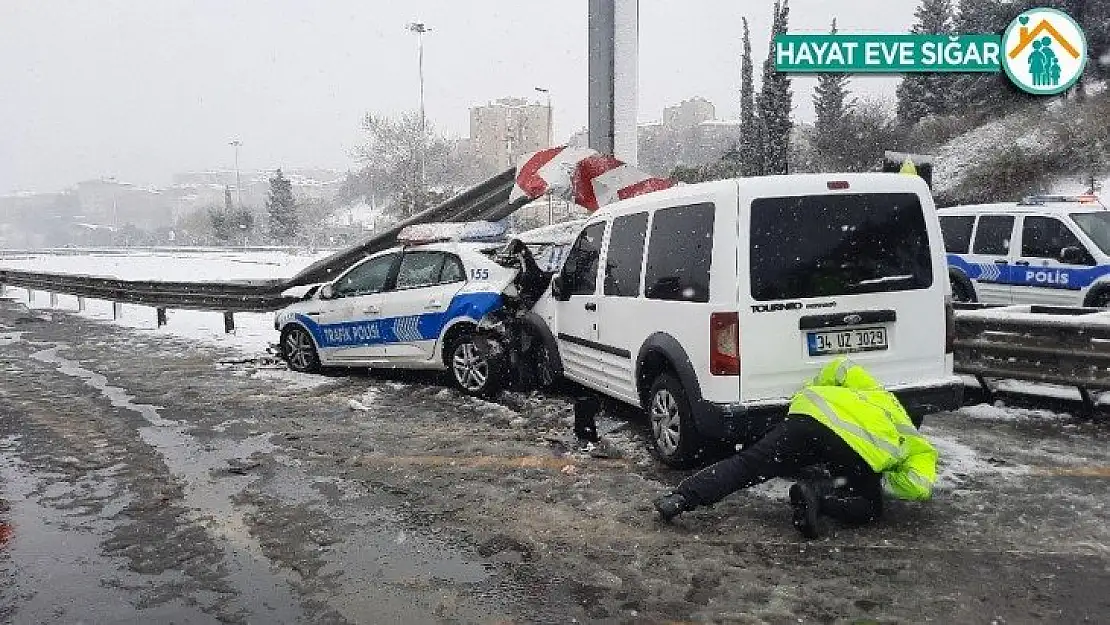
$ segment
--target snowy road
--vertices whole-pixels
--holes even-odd
[[[0,300],[0,575],[0,622],[354,623],[645,622],[701,621],[737,623],[929,622],[950,623],[1099,622],[1110,612],[1110,445],[1110,429],[1050,415],[983,407],[928,419],[926,430],[942,450],[942,478],[937,498],[929,504],[891,504],[882,523],[861,529],[831,527],[823,539],[803,544],[790,527],[784,484],[769,484],[663,527],[653,520],[649,500],[683,475],[662,469],[642,452],[639,426],[618,414],[604,420],[616,458],[569,455],[545,438],[568,431],[569,406],[562,400],[509,395],[501,405],[466,399],[437,384],[434,377],[298,376],[229,349],[177,338],[163,330],[137,329]]]

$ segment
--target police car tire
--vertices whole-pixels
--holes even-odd
[[[484,398],[491,398],[496,396],[501,390],[504,376],[497,363],[487,358],[485,367],[486,371],[485,383],[478,387],[468,387],[459,380],[454,365],[458,349],[466,344],[474,345],[472,332],[464,332],[453,338],[448,346],[446,365],[448,369],[447,373],[453,385],[460,391],[470,396]],[[481,350],[474,346],[473,350],[474,354],[480,354]]]
[[[664,463],[675,468],[687,468],[697,464],[704,450],[703,442],[694,427],[692,411],[685,391],[681,383],[673,373],[666,371],[657,376],[649,391],[647,405],[652,451]],[[663,429],[670,430],[671,444],[662,443]],[[661,412],[667,413],[671,416],[664,416]],[[677,433],[677,442],[673,439]]]
[[[1085,307],[1100,308],[1105,308],[1110,307],[1110,287],[1106,286],[1101,286],[1091,291],[1086,298],[1084,305]]]
[[[973,303],[977,301],[974,289],[969,279],[965,275],[954,273],[950,273],[950,281],[953,301],[958,302],[968,302]]]
[[[280,342],[283,357],[291,370],[298,372],[305,373],[318,373],[321,369],[321,365],[314,341],[308,331],[296,324],[283,331]],[[292,348],[291,340],[295,340],[306,350],[305,359],[293,358],[290,352]]]

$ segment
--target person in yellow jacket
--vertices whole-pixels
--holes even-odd
[[[685,479],[674,491],[655,500],[654,504],[664,522],[694,507],[711,505],[734,492],[777,477],[798,479],[789,489],[795,527],[808,538],[818,537],[818,516],[822,514],[849,524],[864,524],[881,516],[884,485],[893,497],[909,500],[929,500],[936,477],[937,451],[919,432],[896,397],[881,386],[863,367],[842,356],[828,364],[792,398],[786,418],[757,442]]]

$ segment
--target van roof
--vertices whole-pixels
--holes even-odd
[[[811,189],[813,194],[818,188],[823,193],[868,193],[913,192],[927,196],[931,195],[929,189],[921,177],[897,173],[870,172],[866,173],[835,173],[778,175],[735,178],[692,184],[679,184],[670,188],[641,195],[609,204],[590,216],[589,221],[611,213],[623,213],[643,206],[682,200],[686,196],[711,192],[719,188],[740,184],[740,190],[746,195],[770,197],[804,195],[799,189]],[[845,188],[831,189],[829,183],[847,183]]]

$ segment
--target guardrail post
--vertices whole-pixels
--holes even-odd
[[[167,309],[163,307],[157,307],[156,310],[157,326],[160,327],[167,325]]]
[[[234,318],[234,313],[230,311],[224,311],[224,327],[225,333],[230,334],[234,333],[235,329]]]
[[[122,304],[119,302],[112,302],[113,320],[118,320],[122,315]]]
[[[1093,415],[1096,410],[1096,402],[1089,389],[1083,386],[1079,386],[1078,388],[1080,396],[1084,406],[1084,409]]]
[[[50,308],[58,308],[58,297],[57,293],[50,292],[49,295],[49,302]]]
[[[86,304],[84,296],[78,296],[77,299],[78,312],[84,312],[86,308]]]

